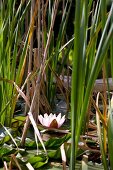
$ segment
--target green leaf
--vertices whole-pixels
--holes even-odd
[[[36,148],[36,142],[29,138],[26,138],[25,147],[28,148]]]
[[[49,141],[44,142],[46,149],[58,149],[58,147],[60,147],[63,143],[68,141],[71,137],[71,134],[68,134],[64,136],[59,138],[60,137],[53,137],[48,140]],[[25,146],[28,148],[36,148],[36,142],[29,138],[26,138],[26,141]],[[39,148],[41,148],[41,146],[39,143]]]
[[[25,124],[24,123],[26,118],[25,116],[17,116],[16,118],[15,116],[13,120],[12,118],[12,122],[11,127],[17,129],[21,126]]]
[[[63,137],[59,138],[50,138],[46,143],[45,141],[45,146],[46,148],[50,148],[53,149],[51,148],[55,149],[56,147],[56,149],[61,146],[64,142],[68,141],[71,137],[71,134],[68,134]]]
[[[48,153],[48,157],[54,159],[61,159],[61,153],[60,149],[56,149],[58,150],[50,150],[46,153]]]
[[[48,163],[48,157],[43,154],[38,155],[36,157],[36,155],[28,159],[28,162],[32,163],[31,164],[35,169],[40,167]]]
[[[7,135],[1,139],[0,140],[0,145],[2,145],[7,142],[11,140],[9,139],[11,139],[9,135]]]
[[[4,144],[1,148],[0,146],[0,156],[1,158],[5,156],[7,156],[16,152],[17,151],[13,148],[5,144],[5,146]]]

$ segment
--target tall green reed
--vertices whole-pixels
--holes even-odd
[[[71,154],[70,169],[75,169],[75,163],[77,154],[78,146],[78,142],[83,129],[82,128],[85,124],[84,120],[86,120],[86,113],[88,106],[90,97],[94,84],[99,72],[102,67],[102,64],[109,48],[113,33],[113,23],[111,23],[111,27],[109,27],[110,22],[112,17],[113,9],[113,3],[110,10],[110,11],[108,15],[106,14],[105,26],[103,26],[103,31],[102,29],[101,22],[103,22],[103,15],[101,15],[101,6],[103,5],[101,0],[97,1],[94,11],[92,7],[93,6],[93,2],[92,0],[88,1],[88,0],[84,1],[76,0],[75,2],[76,6],[75,13],[75,34],[73,58],[72,82],[71,101],[71,121],[72,141]],[[104,1],[104,5],[106,5],[106,2]],[[90,12],[92,13],[90,17]],[[89,28],[90,25],[90,30]],[[101,32],[100,34],[98,33]]]
[[[24,67],[23,67],[25,63],[23,62],[25,57],[25,52],[27,49],[27,35],[24,31],[24,34],[21,26],[24,25],[24,21],[26,14],[27,11],[30,5],[30,1],[29,0],[24,9],[21,8],[23,7],[25,2],[23,1],[22,0],[19,4],[17,1],[9,1],[5,2],[7,1],[1,1],[0,10],[0,45],[1,43],[0,50],[0,64],[1,62],[0,71],[0,77],[6,79],[16,81],[14,82],[20,86],[22,82],[23,73],[21,72],[24,72]],[[16,93],[15,87],[2,80],[0,83],[0,96],[1,100],[0,107],[0,121],[1,123],[7,125],[5,126],[10,126],[12,117],[13,117],[16,101],[17,91]],[[23,42],[26,41],[26,43]]]

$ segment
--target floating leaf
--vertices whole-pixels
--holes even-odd
[[[28,159],[28,162],[32,163],[31,164],[35,169],[40,167],[48,163],[48,157],[44,154],[39,154],[41,155],[36,155]]]
[[[66,142],[71,138],[71,134],[68,134],[64,135],[65,136],[58,138],[60,137],[53,137],[48,140],[49,141],[44,142],[44,144],[47,150],[48,149],[56,149],[61,146],[64,142]],[[26,148],[36,148],[36,142],[33,140],[29,138],[26,138],[26,140],[25,144]],[[42,148],[41,144],[39,142],[39,148]]]
[[[1,148],[0,146],[0,157],[7,156],[16,152],[16,150],[9,146],[5,144],[5,146],[4,144]]]
[[[71,134],[68,134],[63,137],[61,138],[53,138],[49,139],[46,143],[45,141],[45,145],[46,149],[49,148],[53,149],[51,148],[55,149],[56,147],[56,149],[61,146],[64,142],[68,141],[71,137]]]
[[[56,150],[49,150],[48,153],[48,157],[54,159],[61,159],[61,153],[59,148]]]
[[[1,146],[6,142],[10,141],[10,137],[11,136],[7,135],[1,139],[0,140],[0,146]]]
[[[36,148],[36,142],[30,139],[31,138],[26,138],[25,147],[30,148]]]

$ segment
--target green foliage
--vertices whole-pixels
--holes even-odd
[[[47,164],[48,160],[47,156],[45,156],[42,154],[35,156],[29,158],[28,161],[29,162],[30,162],[35,169],[36,169],[46,164]]]
[[[69,15],[71,11],[72,0],[62,1],[47,1],[48,5],[44,2],[47,9],[40,8],[40,4],[36,1],[37,5],[29,21],[30,11],[32,14],[32,6],[34,5],[34,1],[22,1],[12,0],[4,1],[0,0],[0,5],[0,124],[13,128],[8,130],[12,133],[9,136],[5,131],[5,136],[0,138],[0,160],[5,160],[10,161],[15,157],[11,157],[11,155],[16,156],[16,158],[25,169],[28,162],[36,169],[43,166],[48,163],[50,159],[61,159],[60,146],[71,138],[71,146],[65,147],[68,158],[70,158],[70,147],[71,147],[71,153],[70,170],[75,170],[75,162],[78,154],[81,150],[78,151],[78,143],[81,135],[85,131],[87,115],[86,114],[95,81],[104,63],[106,74],[108,69],[107,64],[109,58],[111,65],[111,74],[113,78],[113,38],[112,40],[113,32],[113,2],[109,3],[110,7],[109,12],[107,6],[108,1],[104,0],[92,1],[94,0],[77,0],[73,2],[75,7],[74,36],[69,41],[67,34],[67,29],[69,21]],[[37,77],[42,80],[39,86],[42,85],[39,90],[41,95],[47,99],[48,99],[47,104],[54,105],[54,100],[56,96],[56,89],[57,85],[56,81],[59,80],[59,76],[69,72],[65,69],[64,71],[64,66],[68,64],[72,66],[71,107],[71,135],[69,134],[62,137],[53,137],[44,142],[48,155],[43,154],[41,146],[39,142],[39,148],[41,152],[38,156],[36,152],[32,153],[29,150],[37,147],[36,142],[28,138],[26,138],[25,146],[27,151],[21,151],[17,148],[9,147],[3,144],[8,144],[12,142],[12,135],[19,145],[21,141],[15,138],[18,134],[18,129],[24,125],[26,117],[18,117],[13,119],[18,92],[23,92],[20,90],[23,84],[27,84],[24,81],[27,77],[28,72],[32,74],[28,81],[26,93],[29,101],[32,105],[37,104],[37,111],[41,108],[37,101],[32,103],[33,94],[35,90]],[[111,148],[113,148],[113,131],[112,109],[110,107],[108,121],[108,147],[110,158],[110,164],[112,170],[113,168],[113,152]],[[34,40],[32,36],[34,26],[34,22],[37,18],[41,20],[38,23],[38,28],[35,33],[39,30],[36,46],[38,50],[38,56],[37,60],[42,60],[38,68],[37,63],[35,63],[35,57]],[[104,169],[107,169],[107,163],[103,145],[103,139],[100,140]],[[55,28],[57,24],[55,22],[60,15],[59,27]],[[14,83],[20,88],[17,93],[17,88],[15,88]],[[40,18],[41,11],[45,13]],[[40,101],[40,94],[36,99]],[[26,21],[28,22],[29,26],[25,26]],[[30,51],[27,59],[28,50]],[[57,7],[53,8],[56,3]],[[101,136],[101,130],[99,135]],[[41,71],[40,67],[43,68]]]
[[[24,22],[25,16],[30,4],[29,0],[24,9],[24,11],[22,8],[24,4],[21,0],[20,4],[15,1],[1,1],[0,10],[0,45],[1,43],[0,50],[0,64],[1,62],[0,71],[0,78],[5,78],[9,80],[13,80],[17,84],[20,86],[22,82],[22,76],[23,78],[22,70],[25,63],[24,64],[25,56],[25,52],[27,49],[27,41],[23,46],[23,34],[21,25],[25,23]],[[7,125],[5,126],[10,126],[11,124],[11,120],[13,117],[16,101],[17,92],[13,86],[14,85],[10,85],[6,82],[2,81],[0,83],[0,98],[2,102],[0,104],[0,121],[1,123]],[[27,38],[27,33],[26,36]]]
[[[70,139],[71,135],[69,134],[65,135],[64,136],[60,138],[56,137],[52,137],[45,142],[44,143],[46,148],[49,149],[54,149],[52,150],[59,148],[63,143],[68,141]],[[26,138],[26,142],[25,146],[28,148],[32,147],[36,147],[36,145],[35,141],[32,140],[28,138],[27,140]],[[39,147],[42,148],[40,144],[39,143]]]
[[[67,135],[63,136],[65,137],[57,138],[59,137],[49,139],[45,144],[46,148],[51,148],[55,149],[59,148],[62,144],[70,139],[71,135],[69,134]]]
[[[108,15],[106,15],[106,20],[104,15],[103,13],[101,16],[101,7],[103,4],[106,5],[106,1],[98,1],[95,5],[95,9],[92,14],[91,19],[91,26],[88,33],[89,24],[89,14],[92,9],[91,8],[93,2],[92,0],[88,1],[88,0],[84,1],[76,0],[75,21],[75,35],[74,46],[73,59],[72,80],[71,102],[71,113],[72,129],[71,127],[72,135],[72,144],[70,169],[72,170],[75,169],[75,161],[77,154],[78,147],[78,143],[80,136],[80,134],[84,132],[83,127],[85,127],[86,114],[90,98],[91,93],[96,79],[100,70],[105,59],[105,57],[110,46],[110,44],[113,34],[113,22],[111,23],[111,27],[109,28],[110,21],[112,17],[113,9],[113,5],[112,3],[110,11]],[[99,32],[100,28],[104,28],[102,29],[101,30],[101,34],[99,34]],[[105,6],[104,10],[106,10],[107,6]],[[102,23],[101,27],[100,27],[101,21]],[[87,36],[90,35],[89,37]]]
[[[18,134],[18,128],[20,127],[15,127],[17,128],[8,129],[9,133],[11,133],[14,139],[17,143],[18,144],[18,148],[14,147],[14,145],[9,145],[12,143],[12,139],[11,138],[3,128],[0,129],[0,134],[2,134],[2,136],[0,138],[0,161],[7,161],[7,163],[12,160],[14,156],[18,161],[21,167],[26,168],[26,164],[29,163],[34,167],[32,168],[38,169],[38,168],[43,166],[48,163],[51,159],[57,159],[55,160],[61,159],[61,154],[60,147],[63,143],[67,143],[71,136],[70,134],[64,135],[64,136],[60,138],[56,137],[53,137],[49,139],[45,142],[44,143],[46,147],[47,151],[47,155],[42,151],[42,147],[40,143],[39,144],[39,148],[37,151],[37,146],[35,141],[29,138],[26,138],[26,149],[23,149],[19,147],[21,141],[20,140]],[[18,125],[19,123],[21,127],[21,121],[23,121],[23,118],[19,116],[14,120],[13,121],[12,125],[14,125],[13,123],[18,120]],[[13,165],[16,166],[18,165]],[[37,153],[38,151],[38,155]]]

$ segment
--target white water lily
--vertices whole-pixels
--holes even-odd
[[[61,116],[61,113],[58,114],[58,115],[50,113],[50,114],[49,116],[46,112],[44,115],[45,116],[39,115],[38,118],[39,120],[42,125],[46,127],[53,128],[57,128],[62,127],[60,126],[64,123],[65,119],[65,114],[62,118]]]

